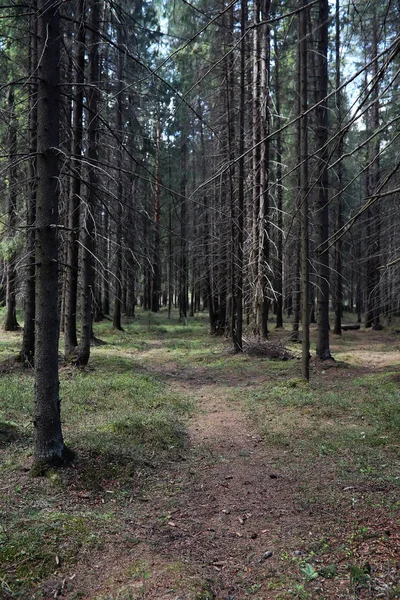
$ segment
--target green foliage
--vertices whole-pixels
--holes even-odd
[[[311,581],[319,577],[319,572],[315,569],[313,565],[309,563],[306,563],[304,567],[300,568],[303,575],[307,581]]]
[[[22,249],[24,244],[24,239],[21,235],[17,235],[11,238],[7,238],[3,239],[0,243],[0,257],[5,260],[9,260],[16,256]]]

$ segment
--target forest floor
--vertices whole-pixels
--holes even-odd
[[[232,355],[226,342],[208,336],[205,315],[191,321],[187,327],[162,315],[142,314],[117,334],[107,322],[99,325],[95,334],[108,343],[94,348],[90,367],[82,371],[63,365],[60,370],[63,423],[66,443],[78,452],[73,466],[35,479],[31,475],[33,373],[20,371],[10,360],[3,362],[0,386],[0,598],[88,600],[224,600],[400,598],[400,336],[393,332],[347,331],[340,337],[331,335],[331,348],[336,360],[325,363],[312,362],[310,384],[301,381],[299,348],[289,343],[289,331],[271,330],[271,343],[286,345],[295,357],[284,360],[269,360],[266,348],[250,348],[244,355]],[[7,358],[19,347],[20,334],[1,334],[0,357]]]

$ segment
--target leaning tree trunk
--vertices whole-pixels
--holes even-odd
[[[61,426],[58,367],[59,318],[58,309],[58,234],[59,167],[57,149],[59,145],[59,66],[60,50],[59,3],[55,0],[38,0],[38,54],[40,61],[37,67],[38,77],[38,119],[37,138],[38,142],[37,165],[37,204],[35,232],[36,257],[36,317],[35,362],[35,402],[34,417],[35,439],[35,460],[37,467],[62,464],[70,455],[64,444]]]

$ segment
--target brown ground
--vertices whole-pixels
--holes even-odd
[[[137,487],[121,510],[126,525],[124,533],[110,534],[100,551],[87,553],[74,569],[65,570],[61,567],[43,589],[45,598],[61,596],[69,600],[130,600],[142,598],[148,600],[229,600],[289,598],[395,598],[392,590],[399,577],[399,515],[386,515],[385,510],[363,506],[355,500],[362,492],[338,483],[335,465],[323,456],[310,465],[299,453],[267,448],[250,423],[239,402],[228,399],[229,389],[248,386],[248,376],[237,373],[209,373],[206,368],[193,368],[181,373],[177,364],[170,362],[157,369],[168,379],[170,386],[195,398],[199,407],[189,424],[190,444],[186,455],[152,474],[136,472]],[[372,584],[361,589],[351,585],[348,570],[349,552],[356,563],[373,569]],[[314,565],[324,567],[335,564],[336,576],[308,581],[302,570],[302,556]],[[357,361],[368,369],[380,366],[389,357],[360,349]],[[373,522],[376,534],[368,540],[358,539],[354,532]],[[73,500],[92,505],[96,498],[77,489]],[[265,379],[261,374],[250,382],[255,389]],[[337,376],[336,369],[327,369],[328,376]],[[110,482],[110,503],[114,483]]]

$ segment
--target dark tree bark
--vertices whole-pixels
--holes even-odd
[[[305,380],[309,381],[309,362],[310,358],[309,351],[310,347],[309,330],[309,244],[308,221],[308,203],[309,189],[308,166],[308,138],[307,127],[308,121],[306,113],[308,102],[308,76],[307,72],[308,68],[307,53],[307,0],[302,0],[302,5],[303,9],[299,14],[299,67],[300,83],[299,88],[301,121],[300,128],[300,187],[301,217],[301,291],[302,313],[302,375]]]
[[[335,313],[333,333],[337,335],[341,335],[343,300],[342,254],[342,236],[335,243],[334,251],[335,279],[334,313]],[[343,115],[342,98],[342,93],[339,89],[341,82],[340,53],[340,0],[336,0],[335,19],[335,87],[337,91],[335,97],[336,103],[338,129],[341,127]],[[337,155],[339,161],[336,174],[337,180],[338,193],[336,209],[336,230],[340,231],[343,225],[342,189],[343,185],[343,169],[341,157],[343,156],[344,145],[343,142],[343,136],[341,135],[338,142]],[[353,301],[351,298],[350,307],[353,308]]]
[[[366,296],[365,326],[378,330],[382,329],[380,318],[381,307],[379,266],[381,249],[380,230],[380,221],[381,217],[379,205],[375,202],[367,211],[367,243]],[[367,171],[367,197],[371,197],[378,189],[380,177],[380,143],[378,135],[373,142],[369,143],[367,160],[372,162]],[[372,74],[375,84],[372,93],[373,104],[367,115],[368,126],[367,135],[378,130],[380,121],[379,91],[378,78],[378,61],[374,60],[372,68]],[[376,9],[374,5],[372,23],[372,37],[371,58],[376,59],[378,52],[378,26]]]
[[[235,351],[240,353],[243,349],[243,242],[244,217],[245,195],[244,191],[245,171],[244,157],[245,141],[245,111],[246,91],[245,86],[246,62],[246,43],[245,34],[247,19],[247,0],[242,0],[241,5],[241,19],[240,23],[241,31],[240,60],[240,86],[239,109],[239,158],[238,205],[236,243],[235,251],[236,257],[236,283],[234,296],[236,303],[236,327],[233,333],[233,342]]]
[[[160,209],[160,147],[161,135],[159,119],[158,117],[157,120],[155,134],[155,150],[156,154],[155,161],[155,172],[154,195],[154,242],[152,268],[152,283],[151,306],[152,312],[158,312],[160,304],[161,280],[160,234],[160,220],[161,216]]]
[[[276,112],[278,116],[278,131],[276,137],[276,144],[277,166],[276,170],[277,182],[277,225],[275,281],[276,295],[276,329],[283,328],[283,185],[282,180],[283,170],[282,165],[283,155],[282,134],[280,130],[281,125],[279,120],[281,108],[281,99],[280,62],[277,37],[277,31],[275,31],[274,36],[275,68],[275,100]]]
[[[81,337],[77,353],[76,366],[86,366],[89,360],[92,335],[93,307],[94,295],[94,266],[93,262],[94,248],[94,235],[96,204],[96,194],[98,179],[96,169],[98,158],[98,123],[99,91],[98,87],[99,77],[99,28],[100,6],[98,1],[92,3],[91,16],[91,32],[89,50],[89,82],[90,86],[87,94],[88,98],[88,148],[87,152],[89,165],[89,184],[84,217],[84,226],[82,238],[81,296]]]
[[[114,329],[121,331],[123,330],[121,322],[122,296],[122,257],[123,253],[122,248],[122,226],[123,194],[124,187],[123,182],[122,166],[123,164],[124,123],[123,86],[123,77],[124,65],[123,56],[120,52],[118,55],[118,69],[117,76],[118,80],[117,91],[117,115],[116,124],[118,140],[118,160],[119,174],[117,188],[117,200],[116,231],[116,259],[115,282],[114,311],[113,309],[113,325]],[[123,43],[121,28],[119,26],[118,33],[118,45],[121,47]]]
[[[58,367],[59,318],[58,309],[58,238],[57,234],[59,189],[59,168],[57,147],[59,147],[59,66],[60,48],[59,3],[55,0],[38,0],[38,54],[40,61],[37,66],[38,76],[38,118],[37,139],[38,143],[37,166],[37,206],[35,232],[36,258],[36,323],[35,356],[35,407],[34,411],[35,445],[34,457],[37,467],[42,468],[48,465],[61,465],[71,456],[64,444],[61,426]]]
[[[263,25],[261,29],[260,76],[260,136],[264,141],[261,147],[260,166],[260,190],[258,224],[259,229],[258,264],[257,290],[259,295],[257,302],[257,333],[265,339],[268,337],[268,318],[269,306],[267,273],[269,269],[269,197],[270,175],[270,141],[268,137],[270,130],[269,101],[270,92],[269,88],[270,84],[270,25]],[[270,11],[270,0],[262,2],[261,15],[262,21],[268,20]]]
[[[17,152],[17,130],[18,126],[14,106],[14,87],[12,84],[9,89],[8,100],[9,119],[8,142],[9,147],[8,156],[9,160],[8,179],[7,211],[8,223],[8,240],[11,245],[15,235],[15,230],[17,219],[17,187],[18,175],[15,160]],[[6,264],[6,275],[7,279],[6,290],[6,313],[3,328],[7,331],[15,331],[19,329],[16,314],[16,253],[10,244]]]
[[[69,200],[68,217],[67,262],[64,326],[65,354],[66,360],[71,360],[78,343],[77,338],[77,329],[76,325],[78,284],[79,252],[80,199],[81,195],[81,183],[82,171],[81,164],[83,129],[84,72],[85,64],[85,29],[84,22],[85,0],[78,0],[76,15],[77,27],[75,65],[75,82],[73,113],[72,119],[73,129],[72,147],[74,171],[72,178],[71,193]]]
[[[36,176],[37,131],[37,81],[32,79],[30,90],[29,103],[29,144],[32,157],[29,163],[29,178],[30,182],[27,211],[27,225],[26,248],[27,260],[25,282],[25,294],[23,338],[20,356],[21,361],[28,365],[33,365],[34,359],[35,335],[35,236],[36,202],[37,185]],[[32,4],[32,15],[30,21],[29,69],[32,74],[36,68],[37,60],[37,24],[36,11],[37,5],[36,0]]]
[[[317,68],[317,100],[319,104],[316,110],[317,126],[316,137],[319,165],[319,177],[317,185],[318,199],[317,197],[315,218],[316,222],[316,230],[317,252],[316,250],[318,280],[317,291],[317,314],[318,332],[316,354],[320,360],[326,360],[331,358],[329,342],[329,253],[327,247],[327,241],[329,237],[329,208],[328,185],[328,113],[326,96],[328,91],[328,29],[329,7],[328,0],[320,0],[319,5]]]
[[[186,171],[187,165],[187,149],[185,127],[183,127],[182,132],[181,153],[182,169],[180,187],[181,198],[180,199],[180,249],[179,272],[179,313],[180,317],[186,325],[187,320],[188,298],[188,268],[187,245],[187,204],[186,195],[187,175]]]

